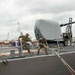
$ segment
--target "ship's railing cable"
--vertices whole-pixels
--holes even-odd
[[[45,48],[47,48],[53,52],[51,53],[53,53],[59,58],[60,58],[63,63],[67,68],[72,75],[75,75],[75,71],[63,58],[58,54],[60,53],[58,53],[52,49],[45,45],[41,43]]]

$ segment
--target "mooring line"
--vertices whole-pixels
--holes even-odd
[[[56,52],[47,46],[41,43],[42,45],[50,50],[59,58],[60,58],[63,63],[67,68],[72,75],[75,75],[75,71],[64,59]]]

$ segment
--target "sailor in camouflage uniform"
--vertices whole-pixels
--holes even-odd
[[[45,49],[46,55],[48,54],[47,49],[45,46],[48,46],[47,42],[45,38],[40,38],[38,42],[39,43],[38,54],[39,55],[40,50],[43,48]],[[45,45],[45,46],[44,45]]]
[[[29,54],[30,52],[30,51],[29,47],[27,43],[29,41],[33,44],[32,40],[27,36],[29,36],[28,32],[25,36],[22,36],[22,45],[23,49],[25,47],[26,51],[27,49]]]

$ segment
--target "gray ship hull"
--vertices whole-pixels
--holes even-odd
[[[49,54],[51,55],[44,55],[29,57],[14,59],[10,59],[8,60],[8,64],[6,65],[1,62],[3,61],[0,61],[0,75],[71,75],[71,73],[69,71],[64,65],[58,57],[53,54]],[[60,53],[60,54],[63,59],[75,70],[75,51],[71,52],[63,53]]]

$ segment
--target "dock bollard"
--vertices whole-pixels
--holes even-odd
[[[15,57],[15,50],[10,50],[10,57],[13,58]]]

